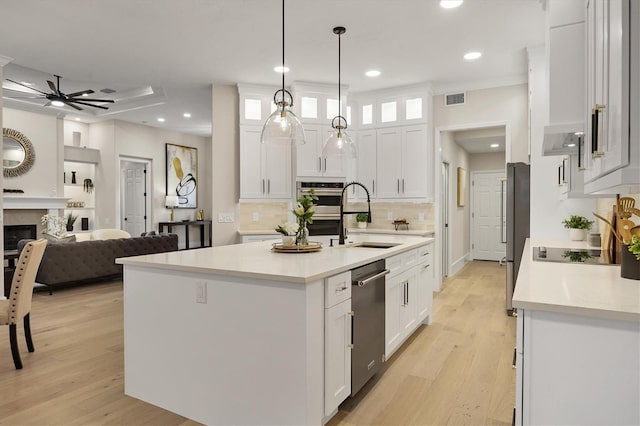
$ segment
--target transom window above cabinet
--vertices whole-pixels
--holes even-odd
[[[383,91],[379,93],[368,93],[365,98],[354,95],[359,106],[358,110],[360,114],[358,125],[362,128],[372,128],[403,125],[408,124],[430,123],[430,108],[431,96],[422,88],[402,88],[393,93],[388,90]]]

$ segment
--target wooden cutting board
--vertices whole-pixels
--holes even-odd
[[[604,253],[606,253],[610,258],[613,241],[613,234],[609,226],[605,225],[603,226],[602,241],[602,249]],[[608,213],[606,218],[611,224],[613,219],[613,213]]]

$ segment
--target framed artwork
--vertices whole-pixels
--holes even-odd
[[[462,207],[465,205],[466,191],[466,170],[461,167],[457,167],[457,206]]]
[[[178,198],[178,204],[177,208],[197,208],[197,148],[190,147],[166,143],[166,195],[176,195]]]

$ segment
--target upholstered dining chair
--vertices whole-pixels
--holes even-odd
[[[35,241],[31,241],[24,246],[19,257],[13,277],[10,293],[8,299],[0,300],[0,325],[8,325],[11,350],[15,367],[17,369],[22,369],[23,366],[20,357],[17,338],[17,324],[22,318],[24,325],[24,332],[28,350],[30,352],[34,352],[34,347],[31,335],[30,324],[30,314],[33,290],[36,275],[47,244],[47,240],[42,239]]]

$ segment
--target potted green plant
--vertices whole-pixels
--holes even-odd
[[[621,254],[621,277],[626,278],[640,280],[640,237],[634,235],[628,244],[623,244]]]
[[[358,228],[365,228],[367,227],[368,217],[368,213],[358,213],[356,216],[356,220]]]
[[[88,193],[92,193],[94,188],[94,185],[92,179],[88,178],[85,178],[83,184],[84,191]]]
[[[586,217],[578,215],[571,215],[570,218],[563,221],[564,227],[569,229],[569,236],[572,241],[580,241],[584,240],[586,231],[589,230],[594,222],[593,221],[589,221]]]
[[[77,216],[73,215],[72,213],[68,213],[66,217],[66,230],[69,231],[73,231],[75,221],[77,220]]]

